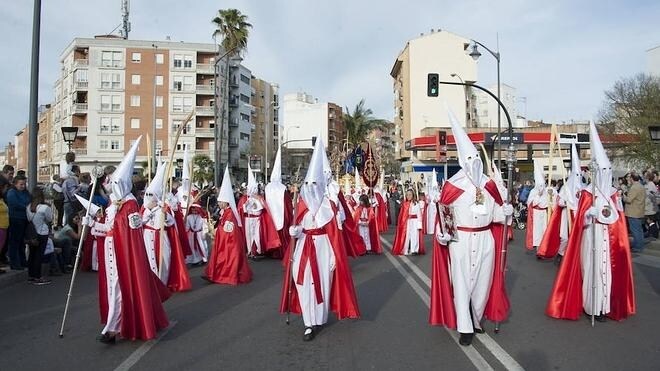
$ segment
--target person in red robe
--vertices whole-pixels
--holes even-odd
[[[388,231],[389,227],[388,202],[386,193],[382,186],[379,186],[374,189],[374,195],[376,202],[376,210],[375,208],[377,227],[379,232],[384,232]],[[385,175],[381,174],[381,178]]]
[[[636,310],[631,254],[625,218],[616,189],[612,188],[612,174],[611,165],[601,142],[593,121],[590,125],[591,152],[597,163],[591,186],[587,186],[580,195],[573,228],[564,257],[557,274],[546,309],[546,315],[559,319],[577,320],[583,312],[601,322],[608,318],[619,321],[633,315]]]
[[[218,202],[220,209],[220,216],[217,225],[213,248],[211,252],[209,261],[205,270],[205,274],[202,278],[212,283],[234,285],[249,283],[252,279],[252,272],[249,266],[245,251],[245,241],[238,212],[236,208],[234,197],[232,191],[228,166],[225,171],[218,197]]]
[[[360,198],[360,204],[357,208],[352,218],[357,221],[358,225],[360,238],[363,240],[366,247],[366,254],[382,254],[382,249],[379,236],[377,222],[376,213],[373,207],[371,207],[369,197],[363,194]]]
[[[169,290],[151,270],[148,262],[143,237],[142,223],[137,201],[131,193],[132,185],[132,172],[140,136],[111,177],[111,204],[106,211],[106,219],[104,224],[88,220],[92,227],[106,232],[104,261],[106,270],[108,301],[108,311],[106,325],[97,339],[104,343],[113,344],[117,336],[131,340],[149,340],[155,338],[158,331],[170,325],[162,303],[170,297]]]
[[[409,189],[406,193],[406,198],[401,207],[397,224],[392,252],[393,255],[411,255],[425,254],[425,249],[421,223],[423,212],[415,197],[413,190]]]
[[[319,328],[327,322],[329,310],[334,312],[339,319],[350,318],[359,318],[360,314],[350,268],[336,220],[337,210],[327,196],[326,176],[323,172],[323,157],[325,153],[323,142],[320,137],[316,142],[311,161],[300,195],[295,214],[294,225],[289,228],[290,236],[296,239],[295,249],[287,251],[286,266],[280,303],[280,312],[301,314],[305,327],[302,340],[307,341],[314,339]]]
[[[292,222],[293,216],[293,203],[291,194],[281,180],[281,147],[277,153],[274,165],[270,177],[270,183],[265,187],[264,194],[266,203],[279,237],[281,243],[279,248],[273,249],[267,252],[268,256],[275,259],[282,259],[287,248],[289,239],[288,230]]]

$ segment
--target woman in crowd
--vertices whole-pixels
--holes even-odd
[[[13,180],[14,187],[7,192],[6,201],[9,211],[8,244],[10,265],[12,270],[23,270],[27,266],[27,262],[25,254],[24,243],[25,232],[28,221],[27,222],[26,207],[31,203],[31,197],[26,188],[26,177],[18,175]]]
[[[49,265],[46,261],[44,265],[43,259],[51,229],[50,225],[53,220],[53,212],[51,207],[46,203],[43,190],[39,188],[35,188],[31,203],[26,208],[26,214],[27,218],[34,226],[36,233],[37,244],[29,246],[28,273],[28,281],[36,285],[42,285],[51,284],[50,280],[43,277],[44,267],[47,272]]]
[[[392,252],[395,255],[416,255],[425,253],[424,245],[422,235],[422,212],[420,205],[415,196],[411,188],[406,193],[406,199],[401,206],[396,231]]]

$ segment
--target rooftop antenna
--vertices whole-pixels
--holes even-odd
[[[120,30],[120,34],[123,39],[128,39],[128,35],[131,29],[131,25],[129,21],[129,13],[130,9],[129,1],[131,0],[122,0],[121,3],[122,26]]]

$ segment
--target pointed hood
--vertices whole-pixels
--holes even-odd
[[[328,157],[324,150],[322,154],[323,164],[323,172],[326,178],[326,183],[329,184],[332,182],[332,170],[330,162]]]
[[[357,167],[355,168],[354,177],[355,187],[355,191],[358,192],[362,189],[362,186],[359,172],[358,171]]]
[[[592,159],[595,159],[597,165],[596,178],[596,186],[607,196],[611,195],[612,191],[612,173],[611,164],[601,141],[595,125],[592,120],[590,123],[590,140]]]
[[[494,158],[491,162],[492,179],[493,179],[500,193],[500,195],[505,202],[509,202],[508,194],[508,190],[503,180],[502,175],[499,169],[496,164]]]
[[[324,144],[321,136],[317,137],[317,138],[305,179],[300,192],[301,197],[305,200],[308,208],[312,215],[316,215],[320,208],[323,200],[327,185],[326,176],[323,171],[324,165],[323,167],[325,153]]]
[[[440,194],[439,189],[439,184],[437,180],[437,175],[434,167],[432,171],[432,178],[428,181],[427,186],[427,192],[429,197],[432,202],[436,202],[439,198]]]
[[[535,184],[534,188],[540,192],[546,187],[545,178],[543,174],[543,166],[539,164],[538,160],[534,164],[534,180]]]
[[[255,177],[248,160],[248,180],[246,188],[247,195],[249,196],[256,195],[258,192],[258,185]]]
[[[281,172],[282,174],[281,165],[281,146],[278,150],[273,166],[270,177],[270,182],[282,183]]]
[[[227,202],[230,206],[231,210],[234,215],[238,225],[242,226],[241,220],[237,209],[233,191],[232,190],[231,181],[231,177],[229,171],[228,165],[226,167],[217,199],[219,201]]]
[[[110,183],[111,187],[111,199],[114,201],[120,201],[131,193],[132,187],[132,180],[133,170],[137,152],[142,136],[140,136],[136,140],[114,172],[111,177]]]
[[[165,173],[167,168],[166,163],[162,162],[158,164],[157,170],[151,182],[145,190],[145,198],[149,197],[153,197],[156,202],[162,198],[164,190],[165,184]]]
[[[581,170],[579,154],[576,147],[574,143],[572,143],[571,153],[571,170],[565,185],[562,189],[561,194],[572,207],[573,208],[577,207],[577,194],[583,189],[582,178],[582,170]],[[562,191],[565,189],[567,191]]]
[[[92,216],[90,217],[95,217],[98,211],[101,209],[100,206],[94,204],[89,202],[88,200],[76,194],[76,197],[85,210],[87,210],[87,215]]]
[[[456,146],[458,153],[458,158],[459,164],[470,180],[474,185],[478,187],[480,186],[483,174],[483,165],[478,151],[463,128],[459,123],[456,117],[449,107],[446,105],[450,123]]]

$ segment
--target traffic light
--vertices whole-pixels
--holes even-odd
[[[428,74],[427,85],[427,96],[432,97],[438,97],[439,93],[439,75],[436,73],[430,73]]]

